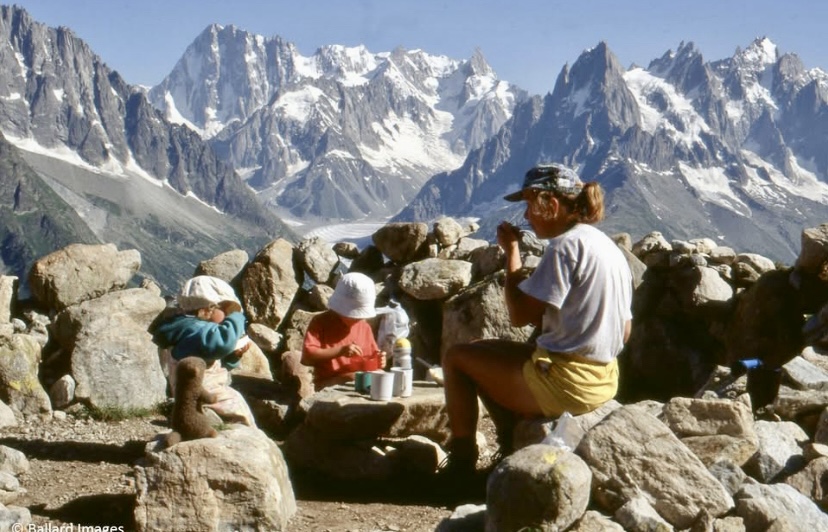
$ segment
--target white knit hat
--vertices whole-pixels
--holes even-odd
[[[178,306],[187,313],[198,309],[226,303],[232,303],[230,311],[241,311],[241,304],[233,289],[228,283],[221,279],[207,275],[193,277],[186,282],[177,298]]]
[[[369,277],[361,273],[346,273],[338,282],[328,304],[329,308],[342,316],[353,318],[371,318],[376,315],[375,306],[376,291],[374,283]]]

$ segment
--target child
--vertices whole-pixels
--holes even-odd
[[[302,364],[314,367],[314,384],[316,390],[336,384],[352,380],[356,371],[368,371],[385,368],[386,354],[378,349],[371,327],[364,319],[375,317],[375,289],[373,281],[362,273],[347,273],[340,279],[329,302],[330,309],[312,318],[305,335],[301,360]]]
[[[174,396],[176,368],[179,361],[188,356],[197,356],[204,359],[207,364],[203,382],[204,389],[217,397],[216,402],[203,406],[216,412],[223,420],[255,426],[255,422],[248,406],[240,393],[230,387],[230,369],[237,367],[243,354],[249,346],[249,340],[245,335],[245,320],[240,303],[233,290],[225,281],[211,276],[197,276],[187,281],[177,299],[177,308],[175,314],[161,322],[153,331],[154,341],[165,350],[170,386]]]

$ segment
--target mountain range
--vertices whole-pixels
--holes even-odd
[[[460,61],[415,50],[396,49],[385,53],[371,53],[364,47],[324,46],[309,57],[300,55],[294,45],[276,37],[267,39],[235,28],[212,25],[194,40],[168,76],[149,92],[149,98],[171,121],[187,124],[208,140],[222,159],[238,170],[265,203],[289,218],[335,220],[379,219],[393,215],[403,208],[432,175],[460,165],[468,153],[492,136],[511,115],[514,106],[527,98],[526,92],[498,79],[479,51],[468,60]]]
[[[795,54],[782,54],[770,40],[761,37],[726,60],[706,61],[692,43],[683,43],[646,66],[623,68],[605,42],[583,52],[572,65],[564,65],[550,94],[533,96],[496,76],[479,51],[465,61],[402,48],[374,54],[363,47],[324,46],[308,57],[279,37],[266,38],[229,26],[209,25],[189,46],[168,76],[156,87],[131,86],[67,28],[48,28],[17,7],[0,6],[0,159],[0,268],[24,279],[32,258],[72,242],[111,242],[142,251],[142,273],[174,291],[199,261],[235,247],[253,252],[275,237],[298,240],[297,228],[352,222],[429,221],[443,215],[480,219],[480,237],[490,238],[499,219],[520,220],[520,206],[505,203],[501,196],[517,187],[525,170],[540,162],[559,161],[574,167],[584,180],[601,182],[606,192],[608,219],[600,226],[608,232],[628,232],[635,238],[657,229],[670,240],[707,236],[733,248],[758,252],[784,262],[798,254],[800,230],[828,219],[827,75],[819,69],[806,69]]]
[[[561,70],[553,91],[544,97],[537,96],[517,106],[511,119],[482,147],[471,152],[460,168],[434,176],[422,189],[416,198],[396,216],[396,220],[426,220],[441,215],[481,217],[481,232],[491,235],[499,219],[518,220],[523,212],[501,200],[504,193],[516,189],[525,170],[540,161],[561,161],[576,169],[585,181],[598,181],[605,189],[608,216],[602,227],[608,232],[629,232],[636,238],[656,229],[670,239],[709,237],[738,251],[760,252],[778,261],[790,263],[799,251],[801,229],[828,221],[828,75],[820,69],[806,69],[795,54],[782,54],[768,38],[759,38],[729,59],[707,62],[692,43],[684,43],[643,67],[623,68],[606,43],[600,43]]]

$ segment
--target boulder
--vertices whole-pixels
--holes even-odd
[[[149,452],[143,463],[135,467],[137,493],[134,514],[137,531],[174,530],[286,530],[289,518],[296,512],[296,503],[286,464],[278,446],[260,430],[242,426],[237,426],[229,430],[220,431],[217,438],[207,438],[179,443],[161,452]]]
[[[582,517],[589,503],[591,476],[590,469],[581,458],[569,451],[548,445],[538,444],[522,449],[509,456],[498,465],[488,478],[486,501],[487,506],[485,531],[491,532],[528,529],[555,530],[565,530]]]
[[[443,304],[441,354],[454,344],[468,342],[476,339],[497,338],[524,342],[532,334],[533,326],[527,326],[520,328],[513,327],[509,321],[507,309],[503,298],[502,285],[503,275],[493,278],[489,278],[464,289]]]
[[[119,251],[114,244],[93,245],[81,244],[73,244],[36,260],[32,266],[28,279],[32,296],[46,308],[58,310],[101,296],[111,291],[124,288],[141,266],[141,255],[137,250]]]
[[[53,329],[54,337],[70,358],[70,373],[76,384],[75,397],[98,407],[112,407],[126,409],[150,409],[166,399],[166,381],[158,356],[158,348],[153,342],[147,327],[165,307],[165,300],[149,290],[137,288],[111,292],[101,297],[68,307],[56,316]]]
[[[700,461],[661,421],[635,406],[623,406],[614,411],[586,434],[575,452],[591,467],[593,475],[593,501],[612,514],[639,493],[643,495],[658,513],[674,527],[688,528],[702,509],[717,517],[724,515],[734,506],[731,497]]]
[[[317,431],[319,435],[331,440],[368,440],[380,437],[401,438],[414,435],[422,435],[443,445],[448,439],[447,419],[443,388],[419,381],[414,381],[413,396],[405,398],[396,397],[389,401],[374,401],[355,392],[352,385],[343,385],[327,388],[317,393],[309,399],[309,406],[305,423]]]
[[[419,259],[425,252],[425,248],[428,232],[428,226],[424,223],[390,223],[377,230],[372,236],[373,243],[379,250],[384,255],[394,262],[401,265]]]
[[[454,219],[449,217],[443,217],[434,222],[433,227],[433,234],[440,246],[445,247],[451,246],[457,244],[460,239],[467,234],[466,230]]]
[[[430,300],[443,299],[455,294],[470,283],[471,277],[471,263],[459,260],[435,259],[426,259],[421,261],[408,264],[402,268],[399,281],[399,287],[410,296],[420,300]]]
[[[806,531],[828,530],[828,515],[821,511],[815,503],[789,485],[783,484],[766,485],[760,484],[745,484],[735,496],[735,514],[743,519],[747,530]]]
[[[221,279],[232,285],[235,284],[236,280],[247,264],[249,260],[249,255],[245,250],[235,249],[220,254],[210,259],[202,261],[198,264],[193,274],[194,276],[207,275]]]
[[[339,260],[337,255],[328,243],[318,237],[315,237],[301,241],[296,249],[298,260],[305,272],[317,283],[328,283],[335,267]]]
[[[258,252],[253,261],[248,264],[241,276],[241,298],[249,323],[261,323],[276,330],[287,314],[292,302],[300,287],[299,277],[294,269],[292,245],[286,240],[281,238],[271,242]]]
[[[777,475],[796,470],[805,463],[802,449],[802,445],[809,441],[808,435],[794,422],[773,422],[759,420],[755,425],[759,443],[757,452],[745,466],[745,470],[760,482],[768,483],[775,479]]]
[[[721,399],[708,400],[702,399],[675,398],[666,403],[662,411],[662,421],[708,466],[720,460],[728,460],[741,466],[751,458],[758,448],[758,440],[754,427],[753,414],[749,406],[741,402]]]
[[[41,346],[34,337],[23,334],[14,334],[10,336],[0,336],[0,399],[4,402],[15,412],[26,416],[51,412],[51,405],[48,395],[42,386],[38,378],[38,370],[41,359]]]
[[[828,457],[820,457],[808,463],[805,468],[784,480],[784,483],[793,487],[798,491],[816,503],[824,511],[828,510]]]

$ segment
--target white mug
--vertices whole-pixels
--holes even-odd
[[[381,370],[371,371],[371,386],[370,391],[371,399],[386,401],[392,398],[394,382],[394,374]]]
[[[410,397],[413,393],[413,368],[405,368],[395,367],[390,370],[395,375],[393,395],[401,397]]]

